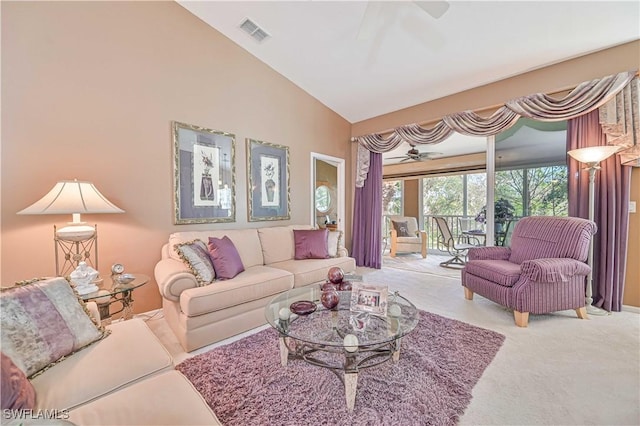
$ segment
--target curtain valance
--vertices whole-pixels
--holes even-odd
[[[385,136],[381,134],[372,134],[353,138],[352,141],[357,142],[369,151],[380,153],[391,151],[405,141],[413,145],[424,144],[434,144],[444,141],[454,132],[474,136],[488,136],[497,134],[506,130],[515,124],[520,117],[525,117],[540,121],[563,121],[582,115],[602,106],[614,98],[636,77],[638,71],[629,71],[582,83],[561,99],[556,99],[548,95],[537,93],[508,101],[487,119],[471,111],[465,111],[445,116],[431,128],[427,129],[417,124],[409,124],[395,129]],[[362,170],[358,170],[358,180],[356,186],[366,178],[366,174],[360,179]],[[638,150],[636,137],[633,149]],[[628,94],[629,102],[633,104],[632,97]],[[637,92],[635,102],[637,111]],[[621,117],[620,112],[614,117]]]

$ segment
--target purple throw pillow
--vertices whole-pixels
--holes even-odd
[[[244,267],[238,251],[232,241],[225,235],[222,239],[213,237],[209,237],[208,249],[215,272],[217,278],[221,280],[231,279],[240,273],[244,271]]]
[[[295,248],[295,260],[310,259],[322,259],[329,258],[328,247],[328,229],[321,229],[319,230],[293,230],[294,234]]]
[[[11,410],[35,409],[35,390],[23,371],[18,368],[9,357],[2,353],[0,369],[1,377],[1,387],[0,391],[1,397],[1,408]]]

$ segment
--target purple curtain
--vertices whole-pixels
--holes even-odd
[[[593,293],[593,305],[609,311],[621,311],[626,265],[628,233],[628,206],[632,167],[621,165],[615,155],[600,163],[601,169],[596,172],[595,181],[595,209],[594,220],[599,228],[594,238]],[[589,113],[568,121],[567,132],[567,150],[582,148],[591,146],[606,145],[606,139],[600,126],[598,110]],[[589,176],[583,165],[569,156],[568,165],[569,186],[568,190],[569,206],[569,216],[588,218]]]
[[[358,266],[363,266],[380,269],[382,262],[382,248],[381,244],[382,214],[382,154],[370,152],[370,162],[369,171],[363,187],[355,189],[352,252]]]

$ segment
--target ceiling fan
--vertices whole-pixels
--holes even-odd
[[[359,31],[357,36],[358,40],[367,40],[371,38],[378,29],[380,18],[382,12],[383,2],[370,0],[372,1],[368,1],[364,16],[360,25]],[[448,1],[412,1],[416,6],[435,19],[438,19],[444,15],[449,8],[450,5]]]
[[[394,159],[403,159],[399,162],[412,161],[419,161],[430,160],[439,155],[442,155],[442,153],[436,152],[421,152],[414,146],[416,145],[411,145],[411,147],[404,156],[392,157],[388,158],[389,160]]]

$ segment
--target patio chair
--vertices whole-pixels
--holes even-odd
[[[527,327],[529,314],[542,314],[571,309],[575,310],[579,318],[586,318],[585,295],[586,278],[591,269],[586,263],[591,239],[596,230],[595,222],[583,219],[570,217],[559,217],[533,216],[524,218],[517,222],[512,236],[511,247],[487,247],[475,248],[469,251],[469,259],[461,274],[466,299],[472,300],[475,293],[513,310],[516,326]]]
[[[390,230],[390,256],[395,258],[398,252],[410,252],[421,253],[422,257],[426,259],[427,253],[427,240],[426,231],[419,230],[416,217],[412,217],[398,216],[394,215],[389,217],[391,223]]]
[[[468,251],[470,249],[477,246],[467,242],[463,242],[465,237],[454,237],[446,220],[444,217],[433,217],[439,230],[438,245],[438,249],[447,252],[453,257],[446,261],[440,263],[440,266],[454,268],[465,265]]]

